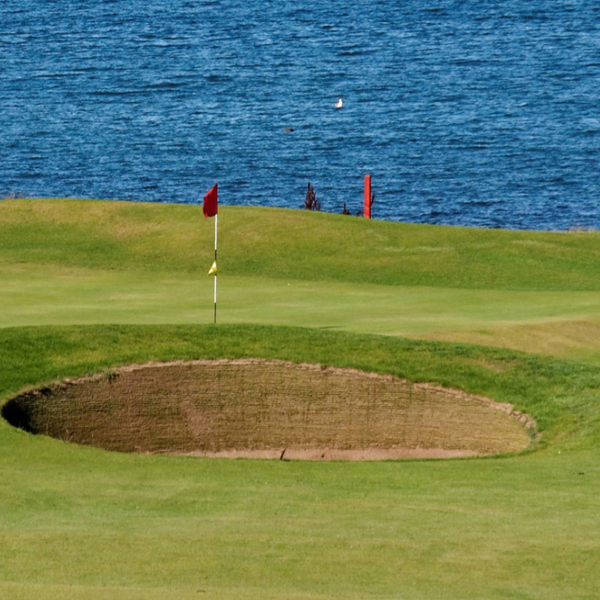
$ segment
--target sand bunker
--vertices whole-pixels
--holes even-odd
[[[357,371],[275,361],[247,359],[185,362],[131,366],[104,375],[64,382],[51,387],[25,393],[9,401],[2,409],[2,416],[13,425],[32,433],[44,434],[70,442],[123,452],[183,454],[203,456],[367,460],[397,458],[432,458],[489,455],[521,451],[529,445],[535,424],[527,416],[515,412],[511,405],[497,403],[489,399],[422,384],[412,384],[396,378]]]

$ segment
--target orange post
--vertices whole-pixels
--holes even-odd
[[[365,175],[364,180],[364,217],[370,219],[371,217],[371,175]]]

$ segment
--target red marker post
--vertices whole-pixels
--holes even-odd
[[[372,196],[371,195],[371,175],[365,175],[364,180],[364,217],[370,219],[371,217]]]

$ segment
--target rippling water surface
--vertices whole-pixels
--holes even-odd
[[[3,0],[0,9],[0,195],[61,196],[194,203],[218,180],[222,203],[290,207],[302,207],[307,181],[312,183],[325,211],[341,212],[344,201],[353,212],[361,209],[363,174],[372,173],[376,218],[418,222],[543,229],[599,226],[600,172],[600,3],[580,0],[403,0],[332,0],[328,2],[247,0],[194,1],[190,0]],[[345,107],[336,111],[334,103],[343,97]]]

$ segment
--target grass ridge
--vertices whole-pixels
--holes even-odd
[[[220,269],[230,274],[323,281],[505,290],[600,290],[600,232],[553,232],[497,230],[447,226],[419,225],[371,220],[332,214],[296,210],[253,207],[221,206],[219,223]],[[108,201],[49,199],[26,199],[0,201],[0,256],[3,263],[25,262],[106,269],[129,269],[196,273],[203,272],[212,252],[213,220],[203,218],[200,206]]]

